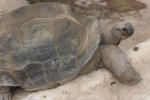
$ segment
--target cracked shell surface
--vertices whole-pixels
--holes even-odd
[[[85,17],[78,15],[72,13],[68,6],[57,3],[38,3],[30,6],[23,7],[5,15],[0,19],[0,27],[4,29],[1,33],[0,38],[1,59],[0,60],[1,63],[0,68],[1,73],[7,72],[5,76],[9,76],[7,80],[2,80],[4,75],[0,76],[0,83],[4,83],[2,82],[5,81],[4,84],[0,84],[2,86],[6,83],[11,83],[7,86],[20,86],[25,89],[31,91],[44,89],[48,88],[52,88],[65,83],[75,78],[80,72],[83,68],[86,63],[90,60],[97,48],[100,40],[99,33],[89,30],[88,23],[89,23],[89,19]]]

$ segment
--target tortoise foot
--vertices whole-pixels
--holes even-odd
[[[142,81],[142,77],[140,75],[134,68],[131,64],[127,57],[125,52],[124,52],[116,46],[112,45],[104,45],[100,47],[100,51],[102,58],[101,58],[105,68],[109,70],[118,80],[119,78],[119,81],[125,84],[129,84],[130,85],[135,84],[140,82],[141,79]]]
[[[129,84],[135,84],[139,82],[141,82],[139,81],[143,79],[142,78],[138,72],[134,70],[136,69],[133,68],[131,67],[129,68],[122,73],[119,78],[121,79],[119,80],[123,83],[131,85]]]

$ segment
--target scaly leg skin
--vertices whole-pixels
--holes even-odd
[[[142,79],[140,75],[132,66],[127,58],[125,53],[118,48],[117,46],[113,45],[104,45],[100,46],[100,51],[99,49],[102,59],[101,57],[102,63],[103,63],[105,68],[109,70],[114,76],[116,76],[117,79],[119,79],[119,81],[125,84],[133,84],[137,83]]]
[[[0,87],[0,100],[11,100],[11,94],[9,88],[10,87]]]

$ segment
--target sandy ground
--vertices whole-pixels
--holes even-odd
[[[148,8],[137,11],[139,12],[134,11],[118,14],[119,13],[115,13],[112,15],[113,21],[115,17],[116,18],[132,23],[135,29],[135,34],[129,38],[121,42],[121,44],[119,45],[122,50],[126,51],[128,55],[131,62],[135,67],[141,74],[143,78],[143,79],[139,84],[132,86],[127,86],[120,83],[107,71],[103,69],[102,69],[80,77],[75,80],[57,88],[48,90],[31,93],[20,90],[17,90],[16,94],[14,95],[13,100],[150,100],[150,84],[149,86],[150,80],[150,72],[149,74],[150,66],[150,55],[150,40],[146,41],[148,42],[143,42],[150,38],[150,13],[149,15],[150,9],[150,1],[148,0],[137,0],[146,4]],[[12,3],[8,0],[0,0],[0,5],[2,8],[0,9],[0,13],[3,14],[22,6],[27,5],[27,2],[23,0],[15,0],[18,2],[12,2]],[[133,51],[133,47],[135,47],[135,45],[140,48],[138,52]],[[90,0],[86,3],[90,5]],[[96,3],[100,0],[95,0]],[[106,4],[104,3],[99,3],[104,5]],[[138,44],[142,42],[144,43],[140,44]],[[18,6],[13,6],[16,5]],[[108,23],[109,25],[109,20]]]

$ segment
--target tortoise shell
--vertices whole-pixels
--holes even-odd
[[[69,6],[57,3],[50,3],[39,3],[20,8],[14,11],[2,16],[0,20],[0,30],[1,28],[0,35],[0,86],[20,86],[25,89],[31,91],[49,88],[55,87],[61,84],[63,84],[75,78],[85,66],[86,63],[91,59],[97,48],[100,41],[100,37],[98,33],[92,30],[91,28],[92,21],[88,17],[72,12]]]

